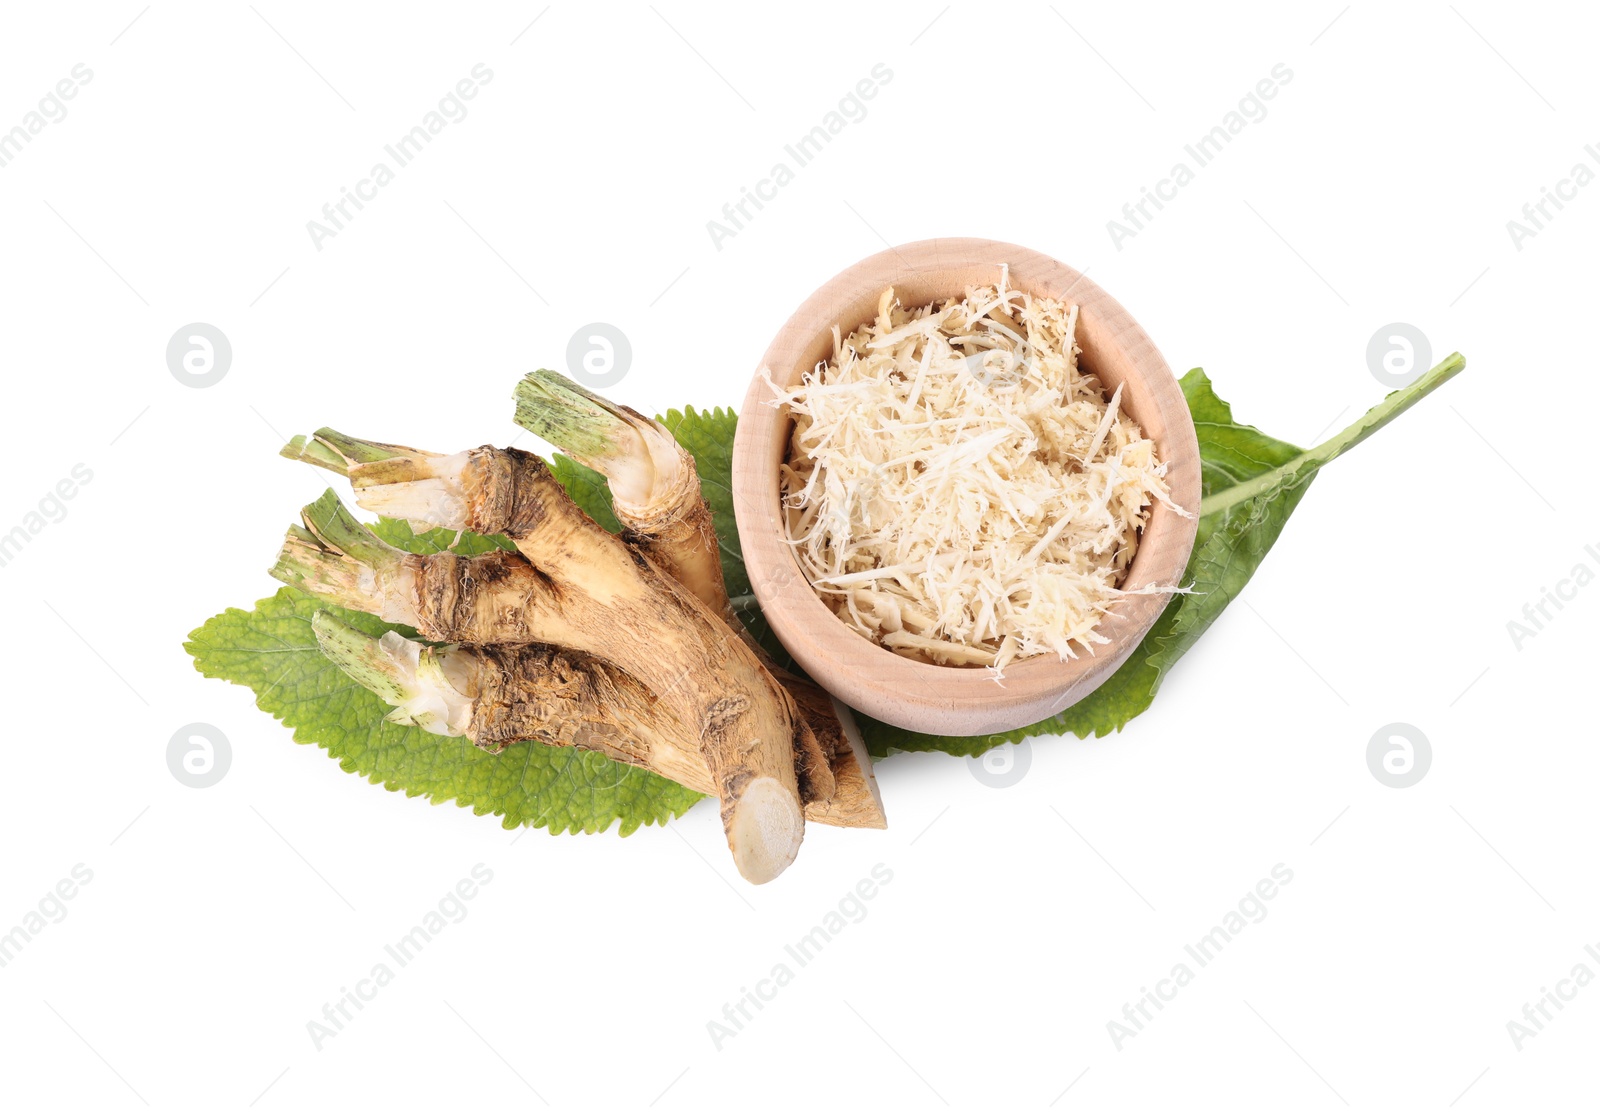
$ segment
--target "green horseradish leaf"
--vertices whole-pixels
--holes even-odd
[[[999,745],[1041,734],[1105,735],[1120,729],[1150,706],[1164,676],[1242,590],[1269,551],[1320,468],[1380,428],[1463,369],[1465,358],[1455,353],[1407,387],[1392,393],[1355,423],[1314,449],[1302,450],[1235,421],[1229,405],[1218,397],[1205,373],[1197,367],[1180,381],[1195,423],[1202,460],[1202,504],[1197,540],[1182,581],[1193,593],[1175,596],[1136,650],[1100,688],[1054,717],[1011,732],[973,737],[950,737],[920,734],[861,717],[862,729],[870,750],[878,757],[894,750],[919,751],[935,750],[972,757]]]

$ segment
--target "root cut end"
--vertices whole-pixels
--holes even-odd
[[[758,777],[749,782],[737,804],[727,829],[728,840],[738,870],[745,879],[754,884],[765,884],[780,875],[795,859],[802,841],[804,822],[803,813],[794,792],[774,777]]]

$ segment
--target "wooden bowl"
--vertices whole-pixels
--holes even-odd
[[[753,593],[779,641],[814,680],[842,701],[878,719],[912,730],[945,735],[978,735],[1015,729],[1049,717],[1096,690],[1132,652],[1169,601],[1165,594],[1135,595],[1119,601],[1097,628],[1111,642],[1070,661],[1041,655],[1011,664],[998,683],[986,668],[935,665],[901,657],[851,631],[814,593],[783,536],[778,468],[787,450],[793,419],[774,405],[762,369],[781,387],[795,386],[804,372],[832,355],[832,326],[846,334],[873,319],[883,290],[892,285],[901,304],[909,308],[964,295],[968,287],[996,283],[1000,264],[1008,264],[1012,288],[1079,305],[1080,365],[1098,375],[1108,393],[1123,384],[1122,406],[1156,444],[1174,502],[1197,516],[1184,517],[1158,503],[1153,507],[1124,587],[1178,586],[1196,536],[1201,490],[1200,454],[1192,419],[1178,383],[1150,339],[1121,305],[1077,271],[1045,255],[1010,244],[972,238],[921,241],[882,252],[849,267],[816,291],[783,326],[765,354],[741,410],[732,460],[733,492],[739,534]]]

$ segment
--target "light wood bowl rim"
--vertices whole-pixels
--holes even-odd
[[[1200,454],[1192,419],[1176,377],[1144,331],[1116,300],[1076,270],[1033,250],[985,238],[923,240],[882,251],[843,270],[809,297],[780,329],[757,368],[739,416],[731,465],[736,522],[751,587],[765,618],[784,647],[814,680],[846,704],[893,725],[933,734],[973,736],[1014,730],[1058,713],[1098,688],[1134,650],[1168,603],[1165,593],[1124,598],[1096,629],[1112,642],[1066,662],[1047,655],[1012,664],[999,682],[985,669],[933,665],[901,657],[853,632],[815,595],[783,537],[777,473],[791,426],[787,413],[772,405],[764,370],[782,387],[797,382],[802,371],[832,353],[830,328],[837,322],[845,334],[871,318],[883,288],[894,286],[904,305],[922,305],[997,280],[999,264],[1008,264],[1012,288],[1077,302],[1082,366],[1098,374],[1108,392],[1125,380],[1122,406],[1154,440],[1166,466],[1171,499],[1194,516],[1186,517],[1156,503],[1124,585],[1178,587],[1195,539],[1201,495]]]

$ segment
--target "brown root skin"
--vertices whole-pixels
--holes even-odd
[[[637,582],[637,558],[628,545],[593,521],[570,497],[540,456],[518,450],[484,446],[469,453],[470,463],[462,477],[469,511],[464,527],[478,533],[506,535],[535,567],[588,593],[596,602],[609,603],[616,592],[628,593],[625,585]]]
[[[604,660],[546,645],[480,646],[461,649],[478,659],[478,684],[468,736],[480,747],[494,753],[522,740],[598,751],[613,759],[649,769],[702,794],[718,794],[694,737],[658,707],[654,696],[634,678]]]
[[[589,653],[624,667],[657,695],[663,708],[693,726],[721,802],[725,831],[742,874],[757,884],[773,878],[794,858],[800,839],[802,806],[794,752],[799,720],[795,705],[748,647],[688,591],[622,540],[599,526],[577,506],[539,457],[512,449],[476,449],[466,481],[471,530],[509,536],[524,560],[502,551],[468,559],[448,554],[407,557],[416,582],[417,628],[427,638],[480,644],[546,642]],[[777,808],[785,814],[741,818],[745,807]],[[747,786],[771,781],[754,800],[744,800]]]
[[[693,456],[680,448],[678,472],[672,495],[644,508],[615,498],[612,506],[627,539],[662,570],[682,584],[723,621],[753,651],[796,705],[800,724],[795,737],[796,767],[809,817],[833,804],[847,821],[836,824],[885,828],[887,823],[870,760],[863,744],[851,745],[831,697],[808,679],[782,670],[756,642],[732,608],[726,589],[710,506],[701,493]]]
[[[503,646],[464,646],[457,650],[478,660],[473,720],[466,734],[478,746],[496,754],[512,744],[527,742],[594,750],[616,760],[643,767],[705,795],[718,795],[695,734],[675,716],[665,712],[650,691],[631,675],[605,660],[547,645]],[[806,796],[805,818],[825,825],[882,828],[881,811]],[[870,793],[852,791],[847,795],[853,799]]]
[[[797,781],[803,802],[826,801],[834,797],[837,787],[828,756],[797,703],[793,703],[796,711],[795,718],[794,756]],[[792,698],[779,682],[778,686],[792,702]]]
[[[835,781],[835,790],[831,798],[806,803],[807,820],[830,826],[885,829],[887,822],[880,792],[866,745],[849,710],[826,693],[807,681],[793,677],[800,686],[789,687],[808,723],[827,722],[835,726],[836,732],[821,739]],[[821,705],[805,703],[802,692],[808,689],[821,701]]]
[[[576,618],[564,602],[584,597],[603,606],[627,605],[631,615],[619,628],[648,628],[660,591],[639,590],[638,577],[680,584],[736,634],[777,679],[761,676],[791,723],[794,783],[809,818],[839,825],[884,826],[869,762],[841,740],[843,731],[826,695],[802,678],[781,673],[748,635],[728,604],[709,506],[701,495],[692,457],[678,450],[678,466],[652,513],[619,499],[614,504],[631,544],[620,544],[576,507],[539,457],[513,449],[480,448],[465,454],[466,466],[434,453],[358,440],[322,429],[317,438],[333,448],[357,492],[447,475],[458,496],[427,502],[427,509],[454,518],[434,525],[513,537],[526,560],[501,552],[482,557],[407,557],[404,572],[407,615],[396,617],[434,639],[512,646],[543,640],[590,650],[598,644],[585,636],[588,614]],[[598,749],[627,761],[628,737],[622,726],[583,719]],[[696,790],[725,797],[740,786],[734,781],[720,791],[690,763],[666,775]],[[563,745],[578,735],[547,721],[531,737]],[[638,645],[643,635],[620,652],[622,662],[657,649]],[[628,728],[641,737],[651,732],[650,716],[637,714]],[[414,593],[418,615],[409,614]]]
[[[517,554],[498,551],[468,558],[451,553],[406,556],[414,585],[415,628],[432,641],[455,641],[486,645],[549,642],[564,644],[580,635],[566,627],[554,584]]]
[[[830,750],[821,740],[824,735],[840,733],[840,725],[825,697],[822,701],[809,700],[809,713],[794,689],[809,682],[782,671],[751,636],[733,610],[725,588],[719,546],[709,505],[701,492],[693,456],[674,444],[677,461],[668,492],[646,505],[615,497],[611,506],[623,530],[622,537],[663,572],[695,596],[744,642],[773,676],[798,711],[794,743],[797,780],[808,806],[832,800],[837,788]],[[624,407],[618,407],[640,421],[648,420]],[[662,439],[670,443],[670,436],[662,429]]]
[[[732,611],[724,586],[718,544],[709,507],[701,493],[692,457],[673,444],[676,463],[664,493],[650,507],[615,498],[613,504],[629,547],[690,592],[744,641],[785,689],[781,697],[806,708],[794,736],[797,787],[808,807],[831,799],[836,789],[834,765],[848,759],[827,740],[841,734],[827,697],[799,699],[803,679],[780,672]],[[570,501],[541,458],[529,452],[485,446],[469,451],[460,479],[465,518],[434,523],[441,526],[512,537],[535,566],[558,567],[585,592],[602,601],[614,600],[617,573],[633,553],[613,544],[597,550],[588,540],[600,529]],[[535,623],[553,633],[552,580],[535,580],[520,589],[529,601],[525,611],[491,604],[480,614],[478,597],[505,577],[521,573],[500,555],[487,560],[447,570],[415,565],[420,591],[432,596],[427,609],[432,635],[482,643],[531,641]],[[357,451],[349,448],[350,438],[343,438],[351,481],[359,489],[422,478],[439,455],[376,442]],[[603,556],[613,561],[610,568],[586,568]],[[619,406],[641,424],[648,420]],[[851,782],[863,779],[858,768]],[[664,429],[660,439],[672,443]]]
[[[679,471],[681,481],[675,484],[673,501],[659,504],[652,513],[618,500],[613,500],[613,510],[624,530],[623,535],[718,615],[735,621],[724,585],[720,553],[709,506],[702,495],[691,463],[689,467]]]
[[[470,463],[463,476],[470,517],[467,526],[477,531],[525,537],[533,533],[550,513],[547,494],[552,477],[541,457],[517,449],[483,446],[468,453]]]

